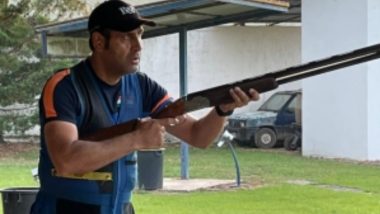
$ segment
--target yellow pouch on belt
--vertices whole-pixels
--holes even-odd
[[[55,176],[59,177],[75,179],[88,180],[105,181],[112,181],[112,173],[108,172],[90,172],[80,175],[73,175],[75,174],[69,175],[57,175],[56,170],[54,169],[52,169],[52,175]]]

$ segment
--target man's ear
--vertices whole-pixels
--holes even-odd
[[[105,46],[105,39],[103,35],[98,32],[93,32],[91,36],[92,38],[92,44],[94,48],[94,50],[103,50]]]

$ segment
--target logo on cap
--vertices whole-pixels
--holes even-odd
[[[136,9],[134,7],[130,6],[125,6],[117,8],[121,11],[122,15],[127,15],[127,14],[129,15],[134,14],[136,13]]]

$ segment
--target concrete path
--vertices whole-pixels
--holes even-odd
[[[198,190],[214,188],[220,186],[232,186],[230,187],[236,186],[236,181],[234,180],[227,180],[205,179],[191,179],[185,180],[174,178],[164,178],[163,183],[163,188],[159,191],[181,191],[185,192]]]

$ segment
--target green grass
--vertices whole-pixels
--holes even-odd
[[[137,213],[152,214],[158,213],[175,214],[191,214],[195,213],[220,214],[244,213],[275,214],[295,214],[293,213],[324,214],[342,213],[346,214],[379,213],[380,203],[379,196],[368,194],[360,194],[345,192],[336,192],[311,186],[279,185],[277,186],[270,186],[253,190],[244,190],[217,192],[200,192],[180,194],[136,194],[134,198]]]
[[[241,170],[242,180],[247,183],[253,184],[256,188],[248,189],[230,189],[222,191],[199,191],[188,193],[171,193],[136,191],[133,199],[137,212],[145,214],[154,213],[219,213],[302,213],[342,213],[346,214],[357,213],[380,213],[380,165],[359,163],[351,161],[328,160],[302,157],[296,152],[285,152],[281,150],[269,150],[265,151],[253,149],[236,148]],[[235,170],[230,151],[226,148],[211,148],[204,150],[190,148],[190,178],[206,178],[235,179]],[[37,186],[31,175],[31,169],[37,165],[37,148],[19,152],[0,158],[0,189],[18,186]],[[164,155],[164,177],[179,177],[180,171],[180,161],[179,146],[166,148]],[[313,183],[309,185],[302,185],[288,184],[289,180],[307,180]],[[323,187],[327,185],[348,188],[342,190]],[[3,208],[0,204],[0,214]],[[346,191],[352,189],[358,191]]]
[[[38,186],[38,182],[36,182],[32,176],[31,170],[37,166],[38,155],[37,146],[33,146],[29,144],[25,145],[28,149],[22,149],[18,152],[14,151],[7,152],[6,150],[13,146],[9,145],[5,148],[3,148],[2,156],[0,158],[0,189],[9,187],[30,186]],[[5,146],[0,144],[0,146]]]

